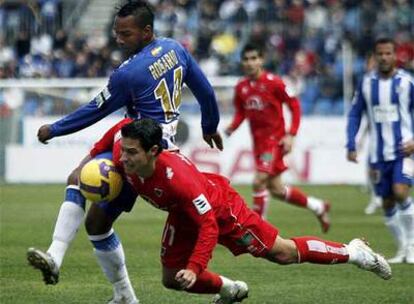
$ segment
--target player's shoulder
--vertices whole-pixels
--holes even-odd
[[[408,71],[403,69],[397,69],[396,76],[397,77],[403,79],[405,79],[412,83],[414,82],[414,78],[412,74]]]
[[[157,163],[159,175],[160,174],[159,178],[163,178],[165,182],[170,183],[183,182],[189,178],[189,169],[191,172],[192,163],[183,155],[178,152],[172,152],[164,150],[158,156]]]

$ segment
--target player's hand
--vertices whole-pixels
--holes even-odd
[[[197,276],[192,270],[188,269],[183,269],[179,271],[178,271],[175,277],[175,279],[180,285],[182,289],[188,289],[192,287],[195,283],[197,279]]]
[[[400,150],[401,148],[402,153],[406,156],[410,156],[410,155],[414,154],[414,140],[410,140],[402,144]]]
[[[221,152],[223,149],[223,143],[221,135],[217,132],[216,133],[210,134],[204,134],[203,137],[204,141],[212,148],[217,147]]]
[[[227,137],[230,137],[232,135],[233,131],[230,127],[227,127],[224,132]]]
[[[41,143],[45,144],[49,143],[47,141],[52,138],[51,133],[51,129],[50,124],[45,124],[40,127],[37,134],[38,139]]]
[[[347,160],[351,162],[358,163],[357,154],[357,152],[355,151],[348,151],[347,154]]]
[[[283,151],[283,155],[285,155],[291,152],[292,150],[294,138],[292,135],[288,134],[283,137],[279,143],[282,147]]]

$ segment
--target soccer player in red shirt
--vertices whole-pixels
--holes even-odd
[[[127,183],[131,185],[140,196],[155,207],[169,212],[162,237],[161,258],[163,269],[163,285],[168,288],[196,293],[206,293],[217,294],[213,303],[233,303],[242,301],[248,295],[248,287],[245,282],[232,280],[209,271],[207,266],[217,243],[225,246],[235,255],[246,253],[280,264],[302,263],[306,262],[330,265],[338,263],[352,263],[363,269],[373,272],[384,279],[391,279],[391,269],[383,257],[371,250],[361,239],[354,239],[349,244],[345,244],[319,239],[315,237],[297,237],[290,239],[281,238],[277,229],[248,208],[243,199],[230,185],[227,179],[219,175],[201,172],[185,157],[178,152],[162,151],[162,129],[153,119],[141,119],[121,126],[121,135],[114,129],[106,134],[103,140],[94,147],[95,152],[105,148],[105,142],[114,149],[120,149],[119,160],[114,151],[114,159],[118,165],[122,164]],[[96,203],[90,208],[98,208]],[[115,139],[110,141],[111,133]]]
[[[274,197],[300,207],[306,208],[314,212],[320,222],[323,232],[327,232],[330,226],[330,221],[328,215],[330,204],[319,199],[307,195],[297,188],[283,184],[281,175],[287,168],[283,160],[284,156],[291,152],[294,138],[297,133],[300,122],[300,104],[298,99],[292,95],[286,87],[282,79],[271,73],[264,71],[263,66],[262,50],[254,44],[247,44],[242,51],[242,67],[245,73],[246,77],[239,81],[235,88],[235,95],[234,99],[235,113],[232,123],[227,128],[225,132],[229,137],[236,130],[245,119],[249,120],[253,143],[254,155],[256,166],[256,172],[253,184],[253,209],[261,216],[265,218],[268,200],[268,191]],[[290,129],[286,132],[282,103],[287,104],[292,116]]]

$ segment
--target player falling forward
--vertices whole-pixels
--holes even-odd
[[[330,221],[328,215],[330,204],[319,199],[304,194],[300,189],[282,184],[281,175],[287,168],[283,160],[284,156],[291,152],[294,139],[299,127],[300,119],[300,101],[290,93],[282,80],[277,76],[263,70],[263,53],[259,46],[252,44],[247,44],[241,52],[242,67],[246,76],[236,85],[234,98],[235,114],[232,122],[227,128],[225,132],[229,137],[240,125],[245,118],[249,121],[253,142],[253,146],[256,169],[256,173],[253,183],[253,208],[260,216],[265,217],[267,208],[269,192],[274,197],[294,205],[311,210],[319,220],[323,232],[328,232],[330,225]],[[291,128],[286,132],[282,106],[283,102],[287,105],[292,115]]]
[[[347,134],[347,160],[357,163],[357,153],[355,145],[355,138],[360,126],[362,116],[366,115],[368,119],[370,136],[369,159],[371,175],[374,181],[375,192],[382,198],[385,224],[389,229],[397,242],[398,248],[396,255],[388,261],[392,263],[399,263],[406,262],[414,265],[414,204],[410,192],[414,177],[414,78],[406,72],[396,68],[396,59],[395,44],[393,40],[388,38],[382,38],[377,40],[375,44],[374,55],[377,65],[376,70],[365,74],[361,83],[356,91],[348,117]]]
[[[114,130],[108,132],[96,146],[103,148],[102,142],[111,142],[106,138],[112,134],[115,141],[114,147],[120,146],[120,158],[116,158],[114,152],[114,160],[117,166],[122,165],[128,181],[141,197],[155,207],[169,212],[162,237],[161,260],[163,267],[162,283],[167,288],[196,293],[217,294],[214,299],[214,303],[233,303],[242,301],[248,294],[248,287],[245,282],[235,281],[209,271],[207,266],[217,242],[226,247],[235,255],[246,253],[280,264],[302,263],[306,262],[329,265],[341,263],[352,263],[362,269],[371,271],[385,280],[391,279],[391,268],[382,256],[376,253],[360,239],[354,239],[348,244],[323,240],[315,237],[295,237],[291,239],[282,238],[277,229],[248,208],[243,199],[230,185],[227,179],[219,175],[199,172],[195,166],[181,154],[163,151],[161,144],[162,130],[156,122],[150,119],[145,119],[126,124],[121,129],[121,139]]]
[[[54,137],[73,133],[89,126],[123,106],[127,107],[129,115],[134,118],[151,117],[163,125],[164,145],[173,148],[181,101],[181,93],[183,82],[189,87],[199,103],[201,109],[203,137],[208,144],[222,149],[222,141],[217,129],[219,118],[217,103],[213,89],[195,61],[188,52],[175,40],[155,37],[153,31],[154,14],[145,1],[129,1],[119,8],[114,21],[114,30],[117,42],[129,58],[111,74],[107,87],[89,103],[51,125],[43,125],[38,132],[39,140],[44,143]],[[85,210],[85,199],[81,194],[78,186],[78,177],[81,167],[91,158],[89,154],[69,176],[64,201],[61,206],[54,230],[52,243],[46,253],[31,247],[28,252],[28,260],[36,268],[41,270],[46,284],[57,284],[59,275],[59,270],[66,252],[84,218]],[[121,213],[130,209],[135,201],[134,195],[122,197],[115,200],[123,203],[117,212],[89,212],[86,223],[86,228],[95,249],[95,253],[105,274],[114,287],[114,298],[123,297],[131,299],[132,304],[136,299],[126,271],[124,253],[121,242],[112,229],[112,224]],[[112,265],[119,261],[123,262],[119,270],[115,271]],[[124,289],[128,291],[126,295],[122,295]]]

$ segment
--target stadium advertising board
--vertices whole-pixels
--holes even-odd
[[[112,116],[78,133],[53,139],[47,146],[37,142],[36,132],[42,124],[55,121],[56,117],[42,118],[28,118],[24,119],[23,136],[23,143],[19,145],[9,145],[6,149],[6,181],[13,183],[25,182],[30,183],[63,183],[69,173],[87,153],[92,144],[108,129],[119,120],[119,116]],[[284,175],[284,181],[291,183],[338,184],[361,184],[366,182],[365,169],[365,150],[361,153],[359,165],[348,163],[345,158],[345,121],[343,117],[303,117],[299,133],[296,139],[293,153],[285,158],[290,168]],[[248,126],[245,122],[230,138],[224,138],[225,148],[223,152],[211,149],[202,141],[200,122],[199,116],[183,116],[178,138],[182,152],[197,164],[201,170],[220,173],[230,178],[234,184],[250,184],[253,178],[254,170],[254,164],[251,151],[251,142]],[[229,123],[231,116],[222,116],[220,126],[221,130]]]

